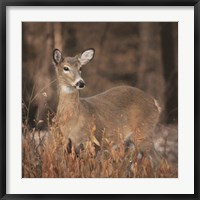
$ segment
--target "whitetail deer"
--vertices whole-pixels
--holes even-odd
[[[85,83],[81,75],[81,68],[93,59],[95,51],[91,49],[86,50],[74,57],[63,57],[62,52],[56,48],[53,52],[53,59],[55,63],[60,92],[59,97],[59,101],[57,111],[57,118],[59,122],[59,126],[62,133],[76,146],[82,145],[89,139],[92,127],[95,126],[94,134],[97,140],[101,142],[102,134],[110,141],[117,143],[119,142],[119,134],[122,134],[124,139],[133,141],[133,142],[142,153],[150,153],[153,147],[151,138],[159,117],[160,109],[156,100],[149,95],[139,89],[128,86],[119,86],[97,95],[87,98],[79,98],[79,90],[84,88]]]

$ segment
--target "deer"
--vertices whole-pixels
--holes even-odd
[[[93,59],[95,52],[94,48],[89,48],[73,57],[65,57],[59,49],[53,49],[53,60],[57,77],[58,83],[59,97],[56,117],[58,120],[60,129],[63,135],[68,139],[70,148],[74,144],[74,147],[84,149],[84,144],[90,136],[92,126],[95,126],[94,134],[97,141],[101,142],[103,135],[110,141],[117,143],[119,142],[119,132],[123,136],[125,143],[130,140],[134,144],[142,155],[145,154],[149,155],[153,158],[153,148],[152,136],[157,123],[158,123],[159,117],[161,110],[157,101],[150,95],[135,87],[123,85],[114,87],[104,92],[91,97],[83,98],[79,97],[79,91],[85,87],[85,82],[81,75],[82,68]]]

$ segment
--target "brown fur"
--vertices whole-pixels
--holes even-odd
[[[156,123],[157,124],[159,116],[159,111],[154,99],[150,96],[142,91],[136,88],[128,86],[121,86],[113,88],[103,93],[87,98],[80,98],[78,89],[74,88],[72,84],[77,78],[77,76],[82,79],[78,70],[81,66],[78,59],[78,56],[71,58],[66,58],[56,65],[57,72],[60,89],[59,102],[57,112],[57,117],[61,131],[66,137],[71,139],[72,143],[76,146],[89,140],[92,129],[93,130],[96,138],[100,143],[103,136],[114,143],[118,143],[119,135],[122,135],[124,139],[131,139],[141,152],[149,152],[153,147],[151,138],[153,134]],[[63,71],[63,66],[67,66],[70,66],[71,72],[66,75]],[[61,88],[66,85],[70,90],[70,92],[66,92]]]

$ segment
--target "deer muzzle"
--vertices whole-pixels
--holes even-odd
[[[85,82],[82,80],[81,80],[77,82],[75,86],[76,86],[77,89],[83,89],[85,86]]]

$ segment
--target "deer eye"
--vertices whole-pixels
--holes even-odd
[[[66,72],[69,71],[69,67],[65,67],[62,69]]]
[[[82,68],[79,68],[80,73],[82,70]]]

